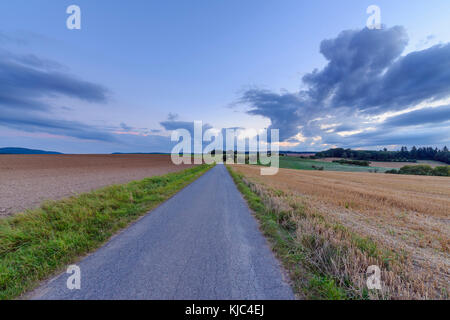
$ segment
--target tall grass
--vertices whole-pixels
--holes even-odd
[[[110,186],[99,190],[62,200],[45,202],[39,209],[32,210],[4,219],[0,220],[0,299],[12,299],[32,288],[41,280],[46,278],[83,255],[99,247],[114,234],[162,202],[166,200],[208,170],[212,166],[200,165],[183,171],[132,182],[127,184]]]

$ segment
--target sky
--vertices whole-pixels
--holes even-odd
[[[172,150],[171,131],[177,128],[193,129],[192,121],[202,121],[205,128],[279,129],[281,150],[315,151],[335,147],[396,150],[403,146],[450,146],[450,2],[446,0],[420,1],[373,1],[355,0],[325,1],[277,0],[135,0],[131,1],[81,0],[5,0],[0,3],[0,147],[21,147],[59,151],[66,153],[165,152]],[[382,27],[379,31],[366,29],[367,8],[371,5],[380,6]],[[74,4],[81,8],[81,30],[68,30],[66,8]]]

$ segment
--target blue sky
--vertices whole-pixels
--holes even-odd
[[[170,129],[198,119],[216,128],[238,127],[259,129],[267,127],[280,129],[283,148],[294,150],[318,150],[336,146],[376,149],[383,147],[395,149],[402,145],[432,145],[440,147],[449,143],[450,67],[449,41],[450,37],[450,1],[377,1],[345,0],[337,1],[263,0],[93,1],[16,0],[0,2],[0,147],[15,146],[79,153],[170,151]],[[381,9],[383,30],[366,30],[366,7],[376,3]],[[66,8],[72,4],[80,5],[82,13],[82,30],[66,29]],[[325,56],[322,43],[325,39],[329,52]]]

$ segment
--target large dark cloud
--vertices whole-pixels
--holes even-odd
[[[243,94],[240,101],[250,106],[249,114],[262,116],[271,119],[271,128],[280,129],[280,139],[287,140],[300,132],[307,137],[318,135],[329,137],[319,125],[333,122],[339,125],[331,131],[349,131],[359,129],[372,124],[366,124],[368,117],[382,114],[386,112],[403,110],[420,103],[436,101],[450,96],[450,44],[437,45],[425,50],[402,55],[408,43],[408,38],[404,28],[399,26],[380,30],[352,30],[343,32],[333,39],[322,41],[320,51],[328,62],[322,70],[316,70],[303,76],[304,90],[294,93],[286,92],[276,93],[265,90],[252,89]],[[409,115],[410,119],[396,124],[392,121],[391,126],[409,125],[415,121],[411,118],[421,117],[419,113]]]
[[[348,106],[360,104],[362,108],[369,107],[368,102],[363,101],[368,98],[383,72],[392,65],[395,59],[399,57],[409,42],[405,30],[401,27],[394,27],[390,29],[380,30],[343,31],[336,39],[324,40],[321,44],[320,51],[329,62],[323,70],[313,72],[304,76],[302,81],[309,86],[307,93],[315,104],[325,105],[327,99],[332,100],[328,103],[334,107]]]
[[[321,52],[329,62],[322,71],[318,71],[305,75],[302,81],[310,87],[306,92],[314,104],[334,108],[347,107],[372,114],[376,114],[388,110],[397,110],[427,100],[436,100],[450,95],[450,44],[438,45],[422,51],[411,53],[405,56],[400,56],[408,42],[405,30],[401,27],[394,27],[390,29],[378,30],[347,31],[340,34],[336,39],[322,41]]]

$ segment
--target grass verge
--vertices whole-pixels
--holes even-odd
[[[407,255],[383,247],[370,238],[356,233],[332,218],[308,207],[307,203],[300,197],[287,194],[280,190],[273,190],[262,184],[251,181],[228,166],[230,173],[239,189],[260,222],[262,231],[272,244],[273,250],[289,273],[294,291],[299,297],[307,299],[329,299],[333,300],[346,299],[448,299],[446,292],[435,292],[437,287],[431,284],[432,279],[422,277],[416,273],[412,262]],[[370,265],[377,265],[381,270],[382,290],[368,290],[366,282],[368,276],[365,272]]]
[[[88,193],[58,201],[48,201],[39,208],[0,220],[0,299],[13,299],[36,286],[38,282],[48,277],[82,256],[98,248],[113,235],[150,210],[169,198],[211,168],[207,165],[202,165],[161,176],[152,177],[122,185],[113,185]]]
[[[260,222],[261,229],[264,234],[269,240],[275,253],[280,260],[290,276],[292,286],[295,293],[298,297],[310,299],[346,299],[346,293],[337,287],[334,281],[325,275],[307,270],[301,262],[305,260],[304,248],[296,242],[294,234],[296,227],[293,223],[289,222],[286,215],[269,209],[260,195],[253,191],[249,184],[241,174],[237,173],[228,165],[227,168],[239,190],[242,193],[248,204]]]

